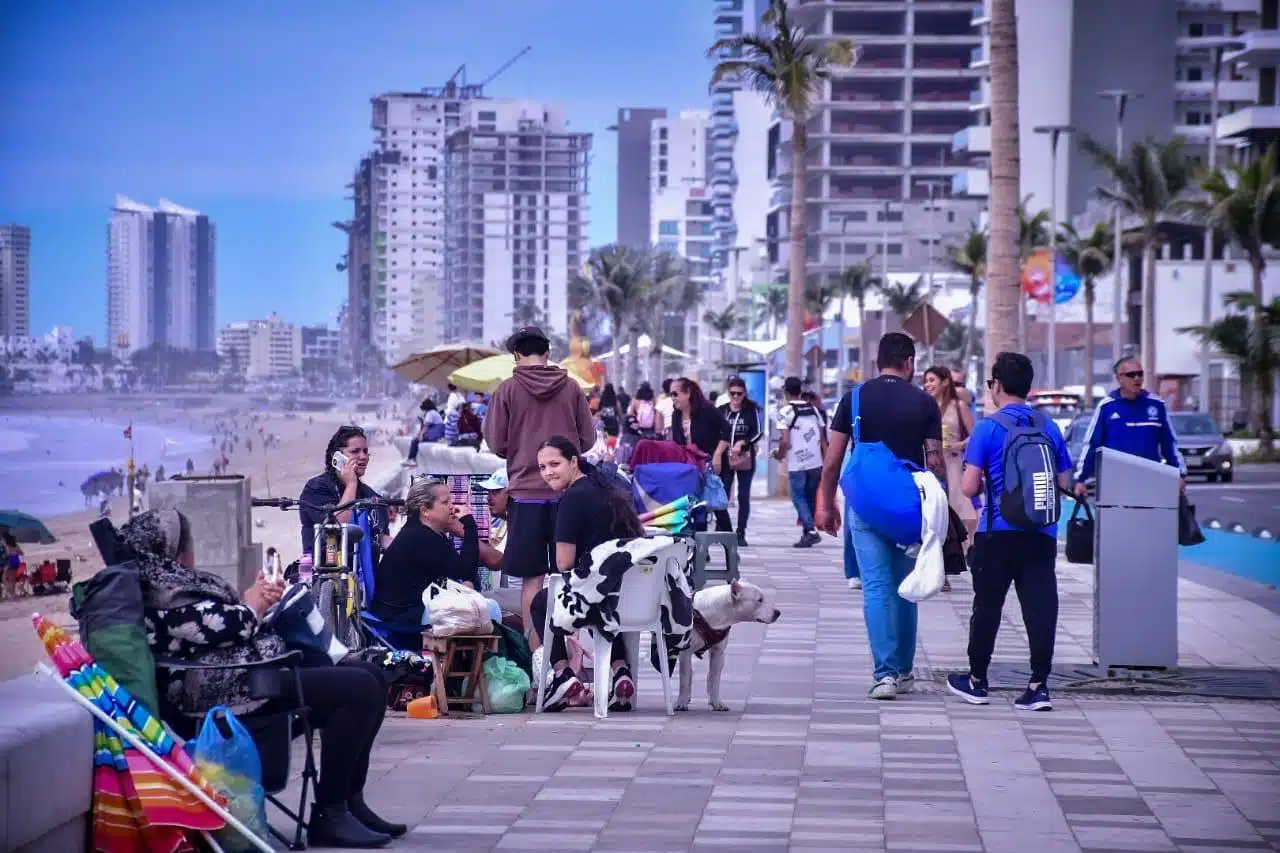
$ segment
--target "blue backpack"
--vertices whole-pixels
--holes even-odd
[[[1002,452],[1003,480],[1000,493],[995,495],[988,477],[988,530],[991,524],[991,508],[997,499],[1001,516],[1011,527],[1034,531],[1057,523],[1060,517],[1060,501],[1057,484],[1056,452],[1047,432],[1048,417],[1038,411],[1028,416],[1020,416],[1002,410],[989,416],[1006,431]]]
[[[840,481],[849,508],[872,529],[901,546],[910,546],[921,542],[922,509],[920,492],[913,478],[913,473],[923,470],[909,461],[899,458],[883,442],[863,442],[860,438],[860,386],[850,392],[853,450]]]

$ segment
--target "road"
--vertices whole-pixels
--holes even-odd
[[[1250,531],[1265,526],[1280,535],[1280,465],[1242,465],[1237,471],[1232,484],[1205,483],[1202,478],[1192,478],[1188,484],[1188,496],[1195,505],[1199,520],[1217,519],[1225,525],[1238,522]]]

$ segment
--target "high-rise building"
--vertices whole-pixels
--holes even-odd
[[[129,353],[155,344],[210,353],[216,349],[215,326],[216,290],[216,228],[207,216],[164,199],[154,208],[117,195],[107,231],[107,345]]]
[[[858,63],[850,69],[836,69],[816,102],[808,123],[807,185],[805,189],[808,269],[829,274],[848,264],[868,260],[888,271],[923,272],[940,258],[943,246],[956,242],[980,213],[980,202],[951,198],[951,181],[968,161],[952,153],[952,136],[970,124],[970,94],[983,72],[970,67],[970,53],[982,45],[971,25],[972,4],[953,0],[879,0],[848,5],[818,2],[796,4],[791,15],[811,38],[850,40],[861,49]],[[770,174],[776,183],[768,223],[770,262],[785,270],[789,255],[789,227],[792,181],[789,122],[778,122],[770,131]]]
[[[448,135],[444,168],[444,229],[447,258],[444,280],[445,341],[502,342],[516,325],[538,321],[561,333],[568,328],[568,283],[585,262],[588,207],[588,157],[592,135],[570,131],[563,107],[525,100],[479,99],[461,103],[457,128]]]
[[[30,256],[31,234],[29,227],[15,224],[0,224],[0,338],[30,337]]]
[[[651,132],[654,121],[667,118],[667,110],[660,108],[619,108],[616,125],[609,128],[617,134],[617,198],[616,243],[634,247],[648,246],[651,232]]]
[[[342,360],[354,368],[362,368],[374,360],[385,365],[386,331],[386,282],[376,282],[375,263],[375,247],[379,247],[382,264],[386,264],[386,244],[385,235],[379,242],[375,214],[377,208],[375,170],[379,155],[371,153],[362,159],[348,188],[352,192],[348,198],[353,204],[352,218],[332,224],[347,235],[347,250],[342,262],[347,274],[347,296],[344,306],[343,330],[344,334]]]
[[[303,363],[303,330],[295,324],[284,322],[274,313],[263,320],[229,324],[218,329],[217,354],[249,380],[284,378],[300,374]]]
[[[313,372],[323,374],[332,373],[342,360],[342,336],[339,329],[332,329],[325,325],[305,326],[301,326],[301,362],[304,372]]]
[[[739,226],[734,217],[734,195],[739,183],[735,155],[735,145],[741,129],[737,121],[735,94],[743,89],[742,81],[732,76],[717,81],[711,90],[711,142],[709,183],[713,208],[714,259],[717,270],[725,265],[730,255],[729,250],[737,244]],[[715,39],[736,38],[752,27],[755,20],[751,0],[712,0]],[[740,59],[740,52],[728,48],[718,52],[716,60]]]

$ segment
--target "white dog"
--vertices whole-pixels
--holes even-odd
[[[730,630],[734,625],[747,622],[775,623],[781,615],[775,604],[775,595],[747,582],[735,581],[729,584],[705,588],[694,595],[694,631],[689,647],[679,654],[680,689],[675,711],[687,711],[690,705],[693,673],[693,658],[709,655],[709,664],[707,686],[709,707],[715,711],[728,711],[729,707],[720,700],[720,685]]]

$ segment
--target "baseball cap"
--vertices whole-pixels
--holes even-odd
[[[479,488],[489,491],[494,491],[507,489],[509,485],[507,472],[504,467],[492,473],[486,480],[482,481],[478,484]]]
[[[522,341],[529,339],[538,339],[549,343],[549,338],[538,326],[524,326],[514,331],[508,338],[505,343],[507,351],[514,351],[517,345]]]

